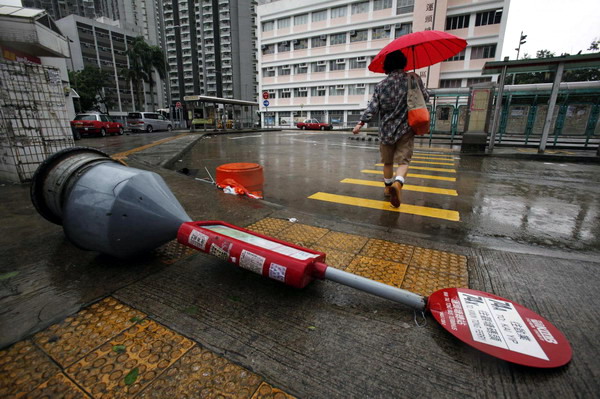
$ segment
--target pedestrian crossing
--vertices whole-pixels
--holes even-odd
[[[456,222],[460,221],[460,215],[458,211],[451,209],[444,209],[455,203],[455,201],[449,201],[444,198],[457,198],[459,194],[454,186],[456,182],[456,174],[455,163],[459,158],[452,154],[430,150],[426,151],[415,151],[409,169],[403,191],[408,192],[422,193],[428,204],[440,203],[440,207],[411,204],[409,199],[411,194],[405,193],[400,208],[393,208],[388,199],[383,197],[384,184],[382,180],[383,174],[382,163],[374,164],[375,169],[363,169],[359,171],[367,178],[345,178],[339,183],[375,188],[382,199],[365,198],[322,192],[318,192],[308,197],[309,199],[346,205],[414,215]],[[375,175],[371,180],[368,175]]]

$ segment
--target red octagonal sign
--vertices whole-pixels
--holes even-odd
[[[548,321],[534,312],[512,301],[484,292],[460,288],[449,288],[435,291],[428,299],[427,307],[437,321],[448,331],[462,341],[488,354],[510,362],[531,367],[548,368],[563,366],[571,360],[572,354],[571,346],[563,334]]]

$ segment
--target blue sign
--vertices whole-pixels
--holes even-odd
[[[264,106],[267,107],[268,107],[270,103],[269,102],[268,100],[264,100],[263,103]]]

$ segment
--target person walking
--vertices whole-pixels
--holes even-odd
[[[376,85],[373,96],[366,109],[360,118],[360,122],[353,128],[353,134],[358,134],[363,125],[370,121],[375,114],[379,113],[380,121],[379,133],[381,158],[384,165],[383,170],[385,187],[383,195],[390,196],[390,202],[393,207],[399,207],[401,203],[402,190],[413,153],[414,143],[414,133],[408,123],[407,91],[408,92],[407,74],[404,70],[407,60],[402,51],[398,50],[390,53],[386,56],[383,67],[387,77]],[[429,102],[429,95],[425,89],[423,83],[419,77],[418,82],[426,102]],[[395,161],[399,165],[396,170],[396,174],[394,179],[394,165]]]

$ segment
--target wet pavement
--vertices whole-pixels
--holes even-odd
[[[538,370],[512,365],[472,349],[450,335],[428,316],[424,327],[415,325],[415,314],[405,307],[328,281],[318,281],[299,291],[230,265],[214,257],[181,249],[177,244],[132,261],[123,261],[78,249],[66,240],[61,229],[38,216],[28,199],[28,186],[0,185],[0,260],[0,392],[3,397],[27,392],[32,397],[76,391],[80,397],[183,397],[191,393],[246,397],[273,397],[277,394],[311,398],[416,397],[593,397],[599,389],[597,327],[600,323],[597,268],[598,165],[545,161],[499,157],[469,157],[440,148],[419,148],[424,157],[453,158],[454,166],[419,164],[425,167],[456,168],[455,182],[415,177],[410,185],[456,190],[457,196],[407,190],[404,200],[411,205],[459,212],[459,222],[404,212],[370,208],[307,198],[318,192],[375,201],[382,200],[379,187],[340,182],[345,179],[378,180],[380,176],[360,171],[380,169],[374,144],[348,140],[345,134],[298,135],[294,132],[207,137],[194,144],[201,135],[186,135],[156,144],[167,137],[154,134],[129,144],[130,137],[82,140],[81,144],[99,147],[120,157],[131,166],[159,172],[193,220],[222,220],[327,252],[332,266],[427,294],[438,288],[434,284],[466,286],[509,298],[541,314],[557,326],[570,340],[574,355],[571,364],[554,370]],[[257,162],[264,166],[266,200],[260,201],[225,194],[208,184],[162,167],[198,169],[198,177],[204,177],[202,166],[213,167],[228,162]],[[449,173],[422,169],[419,173],[448,178]],[[397,268],[401,274],[380,274]],[[511,207],[520,211],[519,217],[510,214]]]

